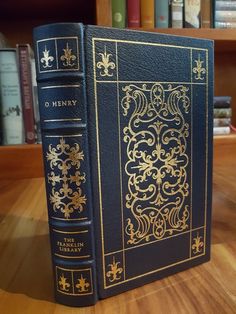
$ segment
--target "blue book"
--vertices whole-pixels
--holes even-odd
[[[72,306],[82,306],[94,304],[97,300],[114,295],[200,264],[210,259],[210,236],[212,181],[213,97],[213,41],[144,32],[89,26],[73,23],[44,25],[35,29],[34,38],[39,99],[50,233],[56,297],[58,302]]]
[[[155,26],[158,28],[168,28],[169,26],[169,0],[155,0]]]
[[[25,142],[24,135],[24,127],[22,110],[22,106],[20,86],[19,70],[18,66],[16,53],[16,49],[12,48],[2,48],[0,51],[0,102],[1,116],[2,138],[2,145],[8,145],[21,144]]]

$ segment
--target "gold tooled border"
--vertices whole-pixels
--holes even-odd
[[[142,42],[123,40],[117,39],[103,38],[93,37],[92,40],[93,65],[94,95],[94,100],[96,123],[96,138],[98,177],[99,198],[100,216],[101,237],[102,251],[102,260],[103,282],[103,288],[108,289],[121,284],[158,272],[163,270],[201,257],[206,254],[205,248],[206,244],[206,236],[207,214],[207,192],[208,170],[208,128],[208,60],[208,49],[199,48],[188,46],[181,46],[146,42]],[[188,230],[191,236],[192,231],[199,230],[204,228],[204,252],[196,256],[191,256],[191,253],[189,258],[183,260],[139,275],[131,278],[125,279],[112,285],[106,286],[106,278],[105,276],[106,272],[105,267],[104,238],[102,204],[101,170],[100,155],[99,130],[98,104],[97,97],[97,83],[112,83],[116,84],[120,83],[116,80],[112,81],[96,81],[96,71],[95,48],[95,41],[101,41],[112,42],[116,43],[116,50],[118,42],[124,43],[130,43],[139,45],[143,45],[158,46],[185,49],[189,49],[191,56],[191,63],[192,61],[192,52],[193,50],[206,52],[206,83],[198,83],[192,82],[192,75],[191,78],[191,82],[186,82],[186,84],[191,85],[191,98],[192,96],[192,85],[197,85],[201,84],[206,85],[206,165],[205,196],[205,200],[204,225],[197,228]],[[191,185],[192,183],[192,140],[191,142]],[[191,189],[191,225],[192,223],[192,187]],[[192,124],[191,126],[191,140],[193,135]],[[191,107],[191,123],[192,121],[192,105]],[[124,248],[120,252],[124,253]],[[190,239],[190,246],[191,244],[191,237]],[[137,81],[131,81],[137,83]],[[162,83],[168,83],[167,81]],[[181,84],[185,84],[182,81]],[[124,235],[122,241],[124,241]],[[126,81],[121,81],[128,83]],[[191,68],[192,70],[192,63]]]

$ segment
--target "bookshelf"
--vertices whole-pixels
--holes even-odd
[[[85,1],[79,0],[53,0],[49,2],[45,0],[32,4],[29,0],[7,0],[1,5],[0,20],[0,31],[4,33],[13,47],[18,41],[32,43],[32,28],[38,25],[55,22],[66,21],[80,21],[84,23],[95,24],[103,26],[111,26],[111,0],[89,0]],[[215,95],[231,95],[233,100],[232,108],[233,110],[232,123],[236,126],[236,60],[235,56],[236,50],[236,29],[145,29],[145,31],[151,31],[176,35],[210,39],[215,40]],[[41,145],[23,145],[0,147],[0,178],[21,178],[38,177],[43,175]],[[236,141],[236,133],[229,136],[219,136],[214,139],[214,146],[235,145]]]

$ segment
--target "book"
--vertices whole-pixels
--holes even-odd
[[[236,10],[234,11],[226,10],[224,11],[220,10],[216,10],[215,13],[215,22],[236,22]]]
[[[141,23],[140,10],[140,0],[127,0],[127,21],[128,27],[140,27]]]
[[[154,28],[155,23],[154,16],[154,0],[140,0],[140,4],[141,8],[140,7],[141,13],[141,27],[146,28]]]
[[[210,234],[212,179],[213,99],[213,41],[153,33],[85,25],[74,23],[60,23],[41,26],[34,30],[34,39],[40,112],[49,222],[56,301],[73,306],[91,305],[98,300],[129,290],[207,261],[210,257]]]
[[[37,143],[42,143],[41,133],[40,120],[39,108],[38,97],[37,87],[36,74],[36,70],[35,59],[36,58],[32,57],[31,62],[31,75],[32,79],[33,97],[33,102],[35,127],[36,139]]]
[[[18,66],[16,52],[16,48],[2,48],[0,51],[0,93],[1,115],[2,137],[2,145],[9,145],[20,144],[24,143],[24,128],[22,112],[22,107],[20,87],[19,71]]]
[[[214,127],[229,126],[230,126],[231,122],[231,119],[229,118],[214,118],[213,125]]]
[[[155,0],[155,26],[158,28],[168,28],[169,26],[169,0]]]
[[[230,96],[214,96],[213,101],[214,108],[229,108],[231,107],[232,97]]]
[[[234,10],[232,11],[236,10],[236,1],[222,1],[222,0],[220,1],[216,0],[215,3],[215,10],[227,11],[228,10]]]
[[[222,126],[218,127],[214,127],[213,130],[213,134],[216,135],[225,135],[230,134],[230,126]]]
[[[118,28],[125,28],[126,24],[126,0],[112,0],[111,5],[112,3],[112,26]]]
[[[25,138],[25,142],[29,144],[34,144],[36,140],[35,137],[35,124],[34,117],[33,100],[34,102],[33,95],[32,77],[31,64],[31,60],[33,52],[29,44],[17,44],[17,50],[19,69],[20,83],[22,103],[23,114],[24,122]]]
[[[171,24],[172,28],[183,28],[183,0],[172,0],[171,5]]]
[[[212,1],[210,0],[202,0],[201,3],[201,27],[204,28],[211,28],[213,24],[212,21],[213,10],[212,7]]]
[[[230,108],[214,108],[214,118],[231,118],[232,114],[232,109]]]
[[[236,21],[234,22],[221,22],[215,21],[215,28],[236,28]]]
[[[200,17],[201,19],[201,0],[185,0],[184,3],[184,27],[187,28],[200,28],[201,22]]]

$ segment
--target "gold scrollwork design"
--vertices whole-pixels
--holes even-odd
[[[100,75],[103,77],[108,76],[108,77],[112,77],[113,75],[113,73],[109,73],[109,69],[113,70],[114,68],[115,70],[115,63],[111,61],[110,60],[110,56],[111,58],[112,54],[108,54],[106,50],[106,45],[104,48],[104,53],[99,53],[102,59],[102,61],[97,62],[97,65],[96,65],[98,69],[102,69],[102,71],[100,71]]]
[[[65,142],[64,138],[60,138],[60,143],[53,147],[50,143],[48,150],[46,154],[46,159],[52,171],[47,174],[48,183],[52,185],[51,193],[49,197],[50,202],[52,205],[55,212],[59,210],[64,214],[64,217],[68,219],[76,209],[79,213],[83,211],[83,205],[86,204],[86,199],[85,195],[83,195],[81,187],[80,188],[82,182],[86,182],[85,173],[81,174],[80,169],[81,163],[84,159],[84,155],[80,148],[79,144],[77,143],[73,146],[71,146]],[[75,188],[72,188],[71,184],[75,184]],[[54,168],[56,168],[56,172],[55,173]]]
[[[193,68],[193,73],[196,74],[195,79],[198,80],[204,80],[204,76],[203,78],[202,75],[206,74],[206,70],[203,66],[204,61],[202,60],[201,59],[200,53],[197,60],[194,60],[195,64],[196,62],[196,67]]]
[[[185,115],[189,114],[190,100],[188,96],[188,88],[184,85],[179,85],[175,87],[169,84],[166,89],[162,84],[156,83],[149,88],[147,84],[143,84],[139,86],[132,84],[122,87],[125,94],[121,101],[124,116],[129,116],[128,124],[123,130],[124,137],[123,139],[126,144],[127,157],[128,159],[125,165],[125,171],[128,177],[128,192],[125,197],[126,207],[130,212],[125,231],[128,238],[127,244],[137,244],[144,241],[146,242],[152,239],[161,239],[167,235],[171,235],[178,232],[179,233],[188,228],[189,208],[185,201],[186,198],[189,194],[189,186],[187,173],[187,169],[189,162],[189,158],[187,152],[187,139],[189,136],[189,124],[186,122]]]

